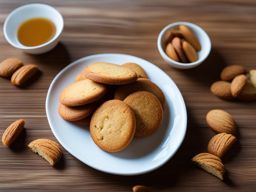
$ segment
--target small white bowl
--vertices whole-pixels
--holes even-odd
[[[14,47],[19,49],[27,53],[34,54],[41,54],[49,51],[55,47],[59,41],[61,33],[62,33],[64,26],[64,21],[62,15],[54,8],[48,5],[44,4],[29,4],[20,7],[14,10],[9,14],[4,23],[3,31],[5,38],[8,42],[10,44]],[[26,46],[20,43],[17,37],[17,31],[19,27],[23,22],[33,18],[44,18],[48,19],[53,22],[56,28],[56,32],[54,36],[47,42],[43,44],[36,46]]]
[[[188,69],[193,68],[201,64],[208,56],[211,50],[211,42],[209,37],[205,31],[200,27],[199,26],[192,23],[186,22],[176,22],[166,26],[159,34],[157,42],[157,46],[160,54],[162,57],[170,66],[181,69]],[[173,29],[178,27],[179,25],[183,25],[187,26],[194,32],[198,39],[201,45],[201,49],[198,53],[198,60],[194,62],[190,63],[183,63],[175,61],[168,56],[165,51],[164,44],[165,36],[167,32]]]

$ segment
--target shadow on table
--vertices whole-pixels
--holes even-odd
[[[46,70],[50,68],[50,69],[55,71],[58,72],[67,65],[71,63],[71,58],[69,53],[65,45],[61,42],[54,48],[54,49],[46,53],[38,55],[28,55],[34,59],[36,63],[41,63],[40,68],[42,68],[43,73],[47,73],[48,71]]]

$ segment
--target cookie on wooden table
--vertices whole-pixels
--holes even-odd
[[[128,68],[132,70],[136,73],[138,78],[148,78],[148,77],[144,69],[139,65],[135,63],[126,63],[121,66],[123,66]]]
[[[91,103],[98,100],[99,99],[103,96],[104,96],[107,91],[107,89],[104,85],[100,84],[99,84],[88,79],[83,80],[79,81],[78,81],[71,84],[65,88],[62,92],[60,96],[60,102],[64,105],[72,107],[77,106],[79,106]]]
[[[121,85],[131,83],[135,81],[136,81],[137,77],[136,73],[130,69],[119,65],[103,62],[99,62],[91,64],[86,68],[85,69],[85,75],[87,78],[99,83],[107,84],[112,85]]]
[[[149,92],[145,91],[139,91],[131,94],[125,98],[124,102],[129,105],[132,110],[134,111],[136,118],[136,131],[135,136],[138,137],[143,137],[148,136],[152,134],[160,127],[163,117],[163,109],[161,104],[158,98],[153,94]]]
[[[124,149],[129,145],[133,138],[136,128],[136,121],[134,113],[127,104],[122,101],[118,100],[109,100],[104,103],[96,110],[92,116],[90,124],[90,133],[93,140],[97,146],[104,150],[108,152],[116,152],[120,151]]]
[[[134,83],[118,87],[115,92],[114,97],[116,99],[123,100],[130,94],[137,91],[147,91],[152,93],[157,96],[163,106],[165,102],[165,97],[163,93],[159,87],[151,81],[147,79],[141,78],[134,82]]]

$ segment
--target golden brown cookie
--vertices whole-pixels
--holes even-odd
[[[148,78],[148,77],[144,69],[139,65],[135,63],[126,63],[121,66],[123,66],[128,68],[132,70],[136,73],[138,78]]]
[[[100,84],[99,84],[88,79],[86,79],[84,80],[78,81],[71,84],[63,90],[60,96],[60,102],[65,105],[70,107],[79,106],[91,103],[99,99],[103,96],[104,96],[107,91],[106,87],[104,85]]]
[[[84,70],[82,71],[76,76],[75,81],[78,81],[87,79],[85,75]]]
[[[163,93],[159,87],[151,81],[147,79],[143,79],[141,78],[134,82],[134,83],[118,87],[115,92],[114,97],[116,99],[123,100],[130,94],[137,91],[147,91],[152,93],[157,96],[163,106],[165,102],[165,97]]]
[[[127,104],[122,101],[118,100],[109,100],[101,105],[94,113],[91,119],[90,126],[90,130],[91,136],[96,145],[102,149],[108,152],[117,152],[122,150],[126,148],[130,143],[133,139],[136,127],[136,121],[134,113]]]
[[[114,64],[103,62],[98,62],[90,65],[85,69],[85,75],[87,78],[99,83],[107,84],[112,85],[119,85],[131,83],[135,81],[136,81],[137,77],[136,73],[130,69],[129,68]]]
[[[136,131],[135,136],[138,137],[144,137],[152,134],[160,127],[163,117],[163,109],[161,104],[157,97],[153,94],[149,92],[144,91],[140,91],[131,94],[127,97],[125,98],[124,102],[128,104],[133,111],[135,112],[136,120]]]
[[[60,103],[59,106],[58,110],[59,114],[64,120],[71,121],[78,121],[83,119],[90,115],[96,107],[98,105],[94,104],[94,103],[82,106],[74,107],[69,107],[64,105]]]

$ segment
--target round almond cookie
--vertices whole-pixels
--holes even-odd
[[[97,146],[104,150],[108,152],[116,152],[120,151],[124,149],[129,145],[133,138],[136,128],[136,120],[134,112],[130,108],[127,104],[122,101],[118,100],[109,100],[102,104],[94,113],[91,119],[90,124],[90,133],[93,140]]]
[[[123,66],[128,68],[134,71],[136,74],[138,78],[148,78],[147,74],[146,73],[142,67],[135,63],[126,63],[121,66]]]
[[[107,91],[106,87],[104,85],[100,84],[99,84],[88,79],[86,79],[84,80],[78,81],[71,84],[65,88],[62,92],[60,96],[60,102],[64,105],[71,107],[84,105],[90,103],[91,103],[99,99],[103,96],[104,96]]]
[[[165,97],[163,93],[159,87],[151,81],[142,77],[135,82],[134,83],[118,87],[115,92],[114,97],[116,99],[123,100],[130,94],[134,92],[141,91],[147,91],[152,93],[157,96],[162,105],[164,106],[165,101]]]
[[[85,76],[89,79],[93,80],[93,81],[105,84],[114,85],[119,85],[131,83],[135,81],[136,81],[137,77],[136,73],[130,69],[129,68],[114,64],[103,62],[98,62],[96,63],[90,64],[85,70]]]
[[[82,106],[76,107],[69,107],[64,105],[60,103],[59,106],[58,111],[60,116],[65,120],[73,122],[74,121],[78,121],[83,119],[89,116],[93,111],[96,107],[96,104],[90,104]]]
[[[135,113],[136,119],[136,131],[135,136],[138,137],[143,137],[148,136],[152,134],[160,127],[163,117],[163,109],[161,104],[157,97],[153,94],[149,92],[145,91],[139,91],[129,95],[129,96],[125,98],[124,102],[127,103],[130,107]]]

